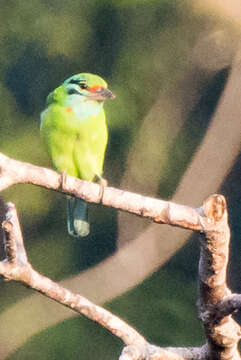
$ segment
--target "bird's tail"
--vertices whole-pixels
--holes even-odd
[[[87,204],[84,200],[72,197],[67,197],[67,225],[68,233],[73,236],[76,237],[84,237],[88,235],[90,231],[88,220],[88,211]]]

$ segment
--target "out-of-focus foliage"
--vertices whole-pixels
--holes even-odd
[[[110,137],[105,166],[105,176],[111,185],[118,186],[124,173],[126,157],[139,130],[142,120],[158,97],[160,91],[171,99],[173,90],[192,60],[192,50],[202,30],[208,21],[206,13],[194,11],[192,1],[158,0],[64,0],[1,1],[0,22],[0,100],[1,104],[0,125],[0,151],[14,158],[45,166],[52,166],[39,139],[39,114],[43,110],[47,94],[66,78],[75,73],[88,71],[102,75],[108,82],[110,87],[117,95],[116,100],[105,105],[110,129]],[[62,195],[28,185],[18,185],[4,192],[4,199],[15,203],[20,215],[27,249],[31,262],[39,271],[56,280],[65,278],[100,261],[115,250],[117,231],[116,211],[96,206],[91,207],[91,237],[79,242],[68,237],[65,225],[65,202]],[[197,256],[192,256],[196,248],[191,246],[184,250],[190,254],[188,264],[181,253],[166,266],[165,271],[160,270],[136,289],[109,304],[109,308],[135,326],[152,341],[161,345],[194,345],[202,342],[202,333],[195,317],[195,275],[197,267]],[[36,336],[10,359],[63,359],[96,358],[112,359],[120,350],[120,343],[96,325],[84,319],[76,319],[67,321]],[[196,147],[202,139],[225,82],[227,71],[217,74],[209,70],[203,73],[205,84],[200,89],[201,99],[189,115],[172,148],[168,150],[170,160],[159,188],[162,197],[168,197],[173,193]],[[29,295],[29,291],[17,285],[1,283],[0,302],[0,311],[4,311],[19,298]],[[233,217],[231,221],[234,229],[240,230],[236,207],[232,208]],[[239,184],[235,182],[233,191],[236,195]],[[240,206],[236,198],[231,205]],[[222,20],[212,17],[214,23]],[[161,120],[165,110],[159,114]]]

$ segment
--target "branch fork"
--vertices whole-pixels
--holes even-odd
[[[233,294],[227,285],[226,273],[229,256],[229,248],[230,234],[226,201],[222,195],[214,194],[207,199],[201,208],[196,209],[166,201],[154,199],[136,194],[112,188],[106,187],[102,201],[104,205],[132,213],[143,217],[147,217],[160,224],[167,224],[201,232],[199,272],[199,300],[198,304],[199,316],[203,324],[207,343],[199,347],[174,347],[162,348],[148,343],[145,338],[125,322],[105,309],[96,305],[80,295],[75,294],[37,272],[28,261],[16,208],[12,203],[6,204],[5,218],[3,222],[5,259],[0,262],[0,274],[4,279],[17,281],[31,288],[73,310],[97,322],[123,341],[125,345],[120,356],[120,360],[147,360],[170,359],[176,360],[187,359],[240,359],[238,345],[241,335],[240,327],[231,316],[235,312],[241,309],[241,294]],[[64,185],[61,179],[61,175],[51,170],[16,161],[0,153],[0,191],[14,184],[21,183],[30,183],[79,197],[89,202],[99,202],[99,185],[91,183],[67,176]]]

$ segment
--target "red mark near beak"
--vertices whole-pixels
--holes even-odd
[[[89,90],[92,94],[93,93],[102,89],[102,87],[98,85],[93,85],[93,86],[89,88]]]

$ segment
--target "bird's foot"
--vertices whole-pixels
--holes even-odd
[[[104,191],[104,189],[107,185],[108,187],[108,181],[100,176],[96,176],[96,182],[100,185],[99,194],[99,203],[103,203],[102,202]]]
[[[61,170],[60,172],[61,178],[61,183],[60,185],[61,191],[64,191],[66,186],[67,178],[67,174],[65,170]]]

